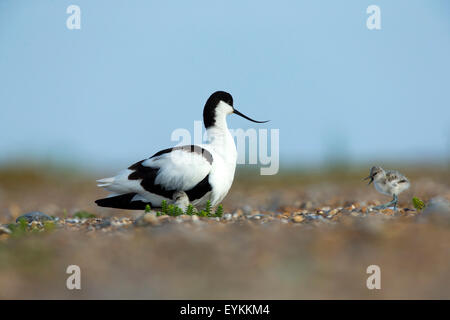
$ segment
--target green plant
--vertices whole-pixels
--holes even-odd
[[[222,204],[218,204],[220,205],[218,206],[215,212],[215,216],[218,217],[222,217],[223,213],[223,208]]]
[[[76,218],[81,219],[87,219],[93,218],[97,217],[93,214],[86,211],[79,211],[74,214],[75,219]]]
[[[426,205],[425,205],[424,201],[423,201],[420,199],[416,197],[413,197],[412,200],[413,205],[417,211],[420,211],[424,209]]]
[[[148,203],[145,207],[145,213],[149,213],[151,210],[151,208],[149,204]]]
[[[185,214],[188,215],[193,215],[194,213],[194,209],[193,205],[189,204],[187,208],[186,209],[186,210]]]
[[[202,211],[198,211],[197,214],[198,216],[203,217],[207,217],[208,215],[208,213],[204,210],[200,210]]]
[[[163,200],[161,204],[161,211],[163,214],[167,214],[168,212],[168,208],[167,201],[165,200]]]
[[[28,229],[28,223],[26,219],[24,218],[20,218],[22,219],[19,219],[18,223],[14,224],[15,223],[11,224],[8,225],[8,229],[11,230],[11,236],[16,237],[22,236],[23,235],[27,233]]]
[[[206,203],[205,210],[203,211],[205,211],[207,216],[211,215],[211,202],[208,200]]]
[[[173,216],[177,216],[185,214],[190,216],[195,215],[202,217],[221,217],[223,214],[223,206],[220,204],[213,215],[212,210],[211,202],[207,201],[205,209],[200,211],[196,211],[193,205],[189,204],[185,211],[177,206],[172,204],[168,204],[166,200],[163,200],[161,204],[161,211],[156,211],[156,216],[166,215]]]
[[[50,232],[54,230],[56,226],[54,222],[52,221],[45,221],[43,225],[43,227],[46,232]]]

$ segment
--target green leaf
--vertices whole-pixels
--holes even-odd
[[[145,207],[145,213],[149,213],[151,210],[151,208],[149,204],[148,203]]]
[[[424,209],[425,207],[425,202],[420,199],[416,197],[413,197],[412,200],[413,205],[417,211],[420,211]]]

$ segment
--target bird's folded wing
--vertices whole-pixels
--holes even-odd
[[[189,190],[193,188],[205,178],[210,173],[212,165],[212,155],[206,150],[197,146],[186,146],[184,147],[178,147],[161,151],[148,159],[137,163],[129,168],[134,172],[130,174],[129,179],[142,179],[141,185],[145,187],[151,185],[156,185],[166,190]]]

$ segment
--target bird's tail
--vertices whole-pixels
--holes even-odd
[[[99,206],[103,207],[107,207],[120,209],[141,210],[145,210],[147,203],[152,207],[151,203],[147,202],[139,201],[133,201],[133,199],[136,195],[136,193],[127,193],[125,194],[118,195],[96,200],[95,203]]]
[[[97,180],[97,186],[100,187],[106,187],[112,185],[114,183],[115,179],[114,177],[109,177],[111,178],[106,178]]]

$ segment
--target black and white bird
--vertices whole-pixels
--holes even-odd
[[[148,204],[152,208],[157,208],[161,206],[163,200],[176,205],[184,210],[190,204],[197,208],[203,208],[209,199],[212,206],[219,204],[226,196],[233,182],[237,158],[237,152],[234,140],[227,127],[226,116],[234,113],[252,122],[263,123],[268,121],[256,121],[244,115],[234,108],[232,96],[228,92],[218,91],[211,95],[204,106],[203,119],[208,138],[207,144],[179,146],[159,151],[149,158],[138,162],[113,177],[97,180],[99,186],[112,193],[106,198],[100,199],[95,201],[99,206],[124,209],[132,209],[143,210]]]
[[[388,207],[393,206],[395,211],[397,209],[398,195],[402,192],[406,190],[410,187],[410,182],[404,175],[397,171],[393,170],[385,170],[382,168],[377,166],[373,166],[370,171],[370,175],[363,180],[370,179],[369,185],[373,182],[377,191],[381,193],[386,195],[393,196],[393,200],[385,204],[378,206],[374,207],[374,209],[384,209]]]

